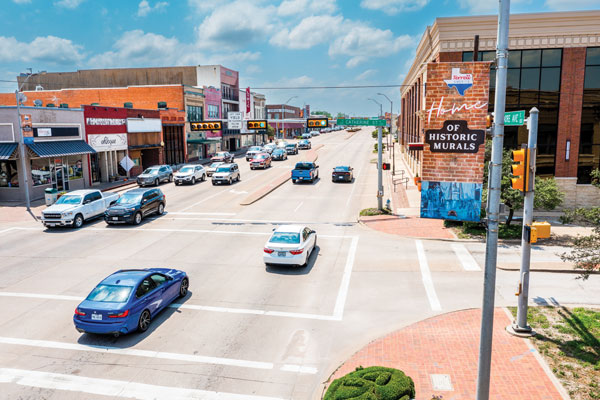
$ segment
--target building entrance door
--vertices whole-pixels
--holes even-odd
[[[94,153],[90,155],[91,171],[92,183],[101,182],[101,171],[99,159],[99,155],[98,153]]]
[[[236,139],[234,138],[230,138],[229,141],[229,151],[231,152],[235,152],[237,150],[236,145]]]
[[[60,157],[62,158],[55,158],[54,161],[53,170],[51,171],[53,183],[53,187],[60,191],[65,191],[69,190],[68,167],[66,158]]]

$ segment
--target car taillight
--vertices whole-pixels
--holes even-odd
[[[75,314],[81,316],[85,316],[86,314],[87,313],[81,312],[77,307],[75,310]]]
[[[128,316],[129,312],[129,310],[127,310],[123,312],[118,314],[112,314],[107,317],[111,318],[122,318]]]
[[[293,255],[298,255],[303,253],[303,249],[299,249],[301,250],[290,250],[290,253]]]
[[[269,248],[264,248],[264,252],[270,254],[274,252],[274,250]]]

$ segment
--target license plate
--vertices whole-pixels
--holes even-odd
[[[279,257],[284,257],[286,256],[286,252],[284,251],[282,252],[281,251],[277,252],[277,253]]]
[[[114,221],[118,221],[120,219],[117,217],[112,217],[113,222]]]
[[[338,176],[338,179],[342,180],[345,178],[342,176]]]
[[[102,315],[100,314],[91,314],[91,319],[94,320],[102,320]]]
[[[47,223],[46,225],[50,227],[54,227],[57,225],[53,223]]]
[[[299,177],[299,180],[303,180],[303,177]]]

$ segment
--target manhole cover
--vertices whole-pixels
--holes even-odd
[[[430,374],[433,390],[438,391],[452,391],[453,389],[450,376],[447,374]]]

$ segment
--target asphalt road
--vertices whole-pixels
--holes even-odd
[[[191,186],[161,185],[167,199],[166,215],[147,219],[139,226],[108,226],[102,221],[87,222],[82,229],[44,229],[38,222],[20,223],[0,228],[0,399],[59,399],[154,398],[177,399],[318,399],[323,383],[337,366],[357,350],[380,335],[434,315],[482,305],[482,244],[401,238],[376,232],[355,223],[360,209],[376,205],[376,174],[371,134],[367,128],[355,135],[336,131],[313,139],[313,144],[325,145],[319,152],[320,180],[310,185],[286,183],[263,199],[247,207],[239,204],[245,197],[287,171],[299,157],[293,156],[265,171],[250,171],[245,159],[238,159],[243,180],[231,186],[213,187],[208,181]],[[185,270],[190,277],[190,293],[185,299],[155,317],[148,332],[116,338],[77,333],[72,324],[73,309],[101,279],[120,268],[140,268],[169,267]],[[282,223],[305,223],[318,232],[318,248],[305,269],[264,267],[261,250],[273,228]],[[600,304],[600,277],[594,276],[584,282],[569,274],[533,273],[531,279],[531,302]],[[498,271],[496,305],[514,305],[518,272]],[[355,169],[355,181],[350,184],[331,183],[330,175],[333,166],[350,163]],[[499,257],[514,257],[515,249],[501,248]],[[556,256],[542,251],[532,255],[541,259]]]

